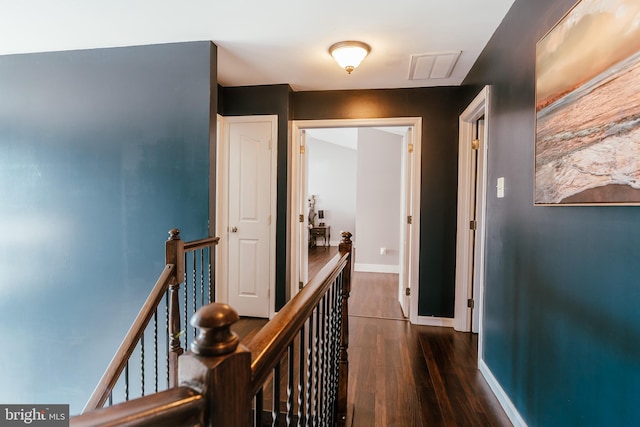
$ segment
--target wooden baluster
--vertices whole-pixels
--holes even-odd
[[[158,313],[157,308],[154,313],[154,392],[157,393],[158,391],[158,375],[159,371],[158,358],[159,353],[158,340]]]
[[[321,352],[322,356],[321,363],[321,391],[320,410],[319,414],[322,425],[326,425],[327,421],[326,414],[328,405],[327,394],[329,386],[328,379],[328,361],[330,356],[328,352],[328,345],[330,334],[328,327],[329,314],[328,307],[328,294],[325,294],[322,299],[320,305],[323,307],[321,333]]]
[[[254,416],[253,425],[257,427],[262,427],[264,424],[263,416],[264,408],[264,397],[263,388],[260,388],[256,394],[254,398],[255,405],[254,410]]]
[[[125,366],[124,375],[124,385],[125,391],[124,389],[125,397],[125,401],[129,401],[129,386],[130,388],[129,381],[129,362],[127,362]]]
[[[315,319],[316,329],[314,335],[314,346],[313,350],[314,354],[314,366],[313,377],[314,387],[313,392],[314,396],[313,419],[313,425],[318,425],[320,406],[319,407],[320,399],[320,394],[321,390],[319,385],[320,379],[320,345],[321,323],[320,313],[321,313],[320,305],[317,305],[315,313]]]
[[[205,255],[205,250],[204,248],[199,250],[200,256],[200,287],[201,299],[200,306],[204,306],[205,304],[205,286],[204,288],[205,283],[204,279],[205,277],[204,272],[205,264],[205,260],[204,253]]]
[[[334,410],[337,404],[338,371],[339,363],[340,326],[341,312],[339,305],[339,300],[338,296],[340,285],[342,282],[342,277],[340,274],[335,280],[330,289],[331,298],[330,309],[331,316],[330,329],[331,330],[330,337],[330,380],[329,378],[330,402],[331,405],[328,416],[331,421],[331,425],[335,425],[337,413]]]
[[[342,327],[340,341],[340,358],[339,377],[337,407],[336,406],[338,426],[343,426],[346,424],[347,410],[348,369],[348,353],[349,337],[348,314],[348,299],[350,294],[351,282],[351,271],[353,263],[352,259],[353,255],[352,249],[351,232],[345,231],[340,234],[342,238],[339,247],[340,253],[349,253],[350,256],[344,270],[343,276],[342,293]]]
[[[308,320],[308,341],[306,344],[307,363],[306,364],[306,378],[305,395],[306,399],[305,404],[306,411],[305,420],[305,425],[307,426],[311,425],[312,421],[311,414],[312,414],[313,382],[313,365],[314,321],[313,312]]]
[[[192,309],[194,313],[197,309],[197,254],[197,250],[192,253],[192,280],[193,286],[192,305]],[[194,327],[193,334],[193,338],[196,339],[196,331]],[[185,285],[186,288],[186,282]]]
[[[279,426],[280,422],[280,393],[281,371],[281,366],[278,362],[273,369],[272,384],[272,399],[271,426],[275,427]]]
[[[298,384],[298,397],[297,426],[302,427],[305,413],[304,408],[305,401],[304,400],[305,391],[304,386],[306,378],[305,377],[305,351],[306,347],[305,332],[306,326],[305,328],[304,324],[300,331],[299,336],[299,349],[298,357],[299,361]]]
[[[169,360],[169,382],[168,387],[172,388],[177,385],[178,377],[178,357],[185,351],[181,346],[180,339],[181,331],[180,320],[179,289],[184,277],[184,243],[180,237],[180,232],[177,228],[169,231],[169,239],[165,242],[166,264],[176,265],[169,283],[169,352],[168,356]]]
[[[292,424],[294,408],[294,375],[295,353],[295,349],[293,341],[288,347],[288,366],[287,391],[287,403],[286,426],[291,426]]]
[[[140,340],[140,364],[141,396],[145,396],[145,335],[143,330]]]
[[[215,298],[215,278],[212,274],[212,264],[215,258],[214,255],[214,248],[212,245],[208,250],[207,264],[208,270],[208,303],[214,302]]]
[[[204,426],[251,426],[251,353],[240,342],[238,336],[229,329],[239,318],[237,312],[227,305],[219,303],[211,303],[199,309],[191,319],[191,325],[199,329],[199,333],[190,346],[190,351],[179,358],[179,384],[202,390],[207,402]]]

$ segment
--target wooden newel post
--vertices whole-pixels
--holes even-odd
[[[212,303],[200,308],[191,319],[190,324],[199,330],[199,334],[191,344],[189,352],[179,358],[179,384],[193,388],[202,392],[206,400],[206,409],[203,421],[203,426],[235,426],[242,427],[251,425],[252,398],[251,391],[251,354],[244,346],[239,344],[239,338],[229,327],[239,319],[237,312],[228,305],[220,303]]]
[[[348,300],[350,295],[351,281],[351,276],[353,261],[352,240],[351,242],[352,233],[344,230],[341,234],[341,241],[339,245],[340,254],[349,253],[349,257],[343,274],[342,301],[342,325],[340,343],[339,377],[337,405],[337,421],[339,426],[344,426],[346,421],[347,413],[348,374],[349,370],[348,355],[349,337]]]
[[[169,237],[165,244],[165,261],[167,265],[174,265],[174,270],[169,283],[169,388],[176,387],[178,380],[178,358],[184,351],[180,342],[181,329],[180,320],[179,291],[180,285],[184,279],[184,241],[181,240],[179,229],[171,229],[169,232]]]

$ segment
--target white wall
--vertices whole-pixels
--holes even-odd
[[[357,155],[354,149],[347,148],[310,137],[307,141],[308,177],[308,194],[316,197],[315,211],[324,210],[325,215],[324,222],[331,227],[331,245],[336,246],[340,240],[340,232],[345,230],[349,231],[356,236],[356,175]],[[316,225],[319,221],[316,216]]]
[[[386,272],[399,272],[402,190],[401,184],[402,174],[403,137],[395,133],[372,128],[326,130],[309,132],[307,141],[308,165],[308,193],[316,196],[316,213],[320,208],[325,211],[325,223],[331,226],[331,245],[338,245],[341,230],[349,230],[354,234],[355,268],[359,271]],[[380,254],[380,248],[386,248],[386,254]]]
[[[358,156],[356,210],[357,244],[355,267],[357,271],[399,272],[401,196],[401,169],[403,138],[399,135],[370,128],[360,128],[358,134]],[[380,254],[380,248],[386,248],[387,252],[384,256]]]

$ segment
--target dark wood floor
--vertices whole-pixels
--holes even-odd
[[[354,427],[370,427],[493,426],[512,426],[477,367],[477,335],[457,332],[452,329],[412,325],[403,318],[397,298],[398,276],[391,274],[357,273],[353,276],[349,323],[350,330],[348,403],[349,407],[347,425]],[[265,321],[261,319],[240,321],[235,330],[242,336],[251,336]],[[331,257],[331,251],[321,254],[310,254],[310,271],[317,271],[321,266],[313,265]]]
[[[316,246],[312,248],[309,248],[308,257],[308,277],[313,278],[317,273],[332,257],[336,255],[338,251],[338,246],[326,247]]]
[[[399,278],[398,274],[357,272],[353,276],[349,310],[350,316],[367,317],[386,319],[405,320],[398,298],[398,288]]]

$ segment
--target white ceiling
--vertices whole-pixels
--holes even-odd
[[[211,40],[218,46],[218,81],[224,86],[275,84],[288,83],[296,90],[366,89],[439,86],[460,84],[512,4],[514,0],[328,0],[312,2],[308,0],[230,0],[226,1],[200,0],[179,1],[173,0],[0,0],[0,54],[6,54],[150,44],[184,41]],[[410,55],[450,51],[463,51],[450,78],[434,80],[408,80]],[[335,42],[353,39],[371,44],[372,52],[351,75],[340,69],[328,53],[328,47]]]
[[[344,147],[353,150],[357,150],[357,138],[358,128],[348,128],[344,127],[342,128],[325,128],[307,129],[306,131],[308,136],[317,140],[326,142]]]

